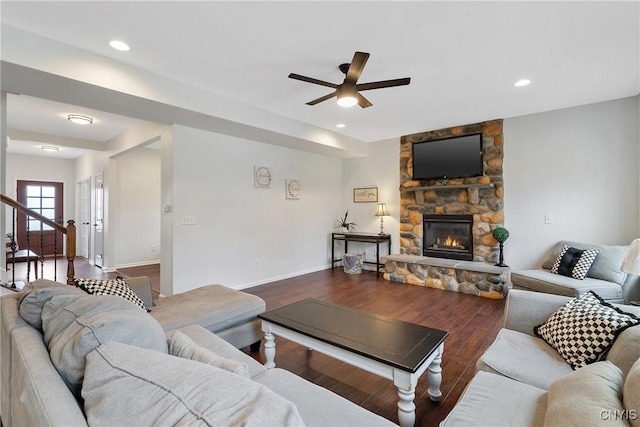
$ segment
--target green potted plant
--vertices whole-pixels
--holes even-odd
[[[337,224],[336,226],[337,228],[341,228],[347,231],[348,232],[356,229],[356,224],[352,222],[348,222],[348,211],[347,209],[343,218],[337,220]]]
[[[507,229],[503,227],[496,227],[492,233],[493,237],[499,242],[499,263],[495,266],[504,267],[508,266],[504,264],[503,253],[503,246],[504,242],[508,239],[509,233]]]

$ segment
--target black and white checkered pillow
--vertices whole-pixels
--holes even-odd
[[[620,332],[629,327],[640,324],[640,320],[632,314],[623,311],[605,302],[594,291],[590,291],[585,294],[572,300],[554,312],[544,324],[534,327],[534,333],[543,339],[550,345],[575,369],[602,360]]]
[[[103,280],[80,278],[74,280],[77,287],[92,295],[113,295],[122,297],[146,311],[144,303],[126,283],[124,280],[119,277],[112,280]]]
[[[599,250],[591,249],[583,250],[567,246],[563,244],[559,255],[556,259],[550,271],[553,273],[575,278],[582,281],[586,276],[599,253]]]

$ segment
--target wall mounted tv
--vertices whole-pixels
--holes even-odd
[[[425,141],[414,143],[412,148],[413,154],[413,180],[419,180],[450,178],[483,176],[482,139],[482,133],[474,134],[437,140]]]

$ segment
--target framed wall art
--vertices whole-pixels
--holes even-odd
[[[285,185],[286,199],[299,199],[300,197],[301,188],[300,183],[298,179],[285,179]]]
[[[264,166],[254,166],[254,186],[260,188],[270,188],[272,180],[272,176],[271,172],[269,168]]]
[[[378,187],[367,187],[365,188],[354,188],[353,193],[353,199],[354,203],[372,203],[378,201]]]

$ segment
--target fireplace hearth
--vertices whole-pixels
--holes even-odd
[[[437,215],[423,215],[423,255],[425,256],[467,261],[473,261],[473,237],[472,233],[473,219],[473,215],[451,215],[439,214]]]

